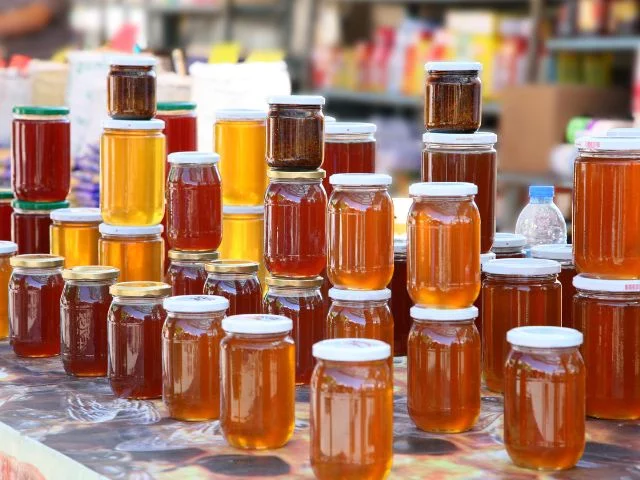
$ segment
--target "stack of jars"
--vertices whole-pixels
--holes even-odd
[[[66,200],[70,186],[70,132],[69,111],[68,107],[24,106],[17,106],[13,109],[12,138],[11,175],[12,188],[14,196],[11,229],[11,238],[18,246],[18,254],[48,254],[50,250],[49,228],[51,224],[50,212],[56,209],[64,208],[70,206]]]

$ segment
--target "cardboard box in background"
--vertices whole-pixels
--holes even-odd
[[[622,89],[618,90],[609,88],[605,89],[584,86],[560,85],[527,85],[505,89],[500,96],[501,112],[498,135],[499,171],[536,174],[548,174],[550,170],[550,152],[553,147],[564,142],[567,123],[572,117],[581,116],[600,118],[630,118],[630,93]]]

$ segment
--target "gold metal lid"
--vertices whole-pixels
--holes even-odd
[[[256,262],[245,260],[238,260],[224,259],[214,261],[205,265],[205,271],[212,273],[227,273],[231,274],[240,273],[257,273],[260,265]]]
[[[321,179],[325,178],[326,174],[325,170],[321,169],[314,170],[308,171],[289,171],[269,169],[267,174],[270,179],[293,180],[306,180]]]
[[[117,268],[109,266],[92,265],[90,266],[78,266],[63,270],[62,275],[63,279],[68,280],[110,280],[118,278],[121,271]]]
[[[11,257],[10,260],[10,265],[13,267],[36,268],[47,268],[62,267],[64,264],[64,258],[60,256],[45,254],[24,254]]]
[[[110,295],[124,297],[162,297],[171,295],[171,286],[162,282],[140,281],[132,281],[130,282],[116,283],[109,288]]]
[[[321,287],[324,281],[323,277],[310,277],[306,278],[288,277],[280,277],[268,276],[266,280],[267,285],[271,287],[280,287],[284,288],[288,287],[301,288],[317,288]]]
[[[174,260],[197,261],[201,261],[208,262],[217,260],[219,257],[219,253],[216,251],[188,251],[172,249],[168,253],[168,258]]]

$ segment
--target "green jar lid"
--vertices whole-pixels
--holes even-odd
[[[27,115],[50,116],[69,115],[69,108],[64,106],[15,106],[13,109],[13,113],[17,115]]]
[[[157,111],[169,111],[190,110],[196,110],[196,103],[192,102],[182,101],[175,101],[171,102],[157,102]]]
[[[0,199],[13,199],[14,197],[14,195],[11,189],[7,188],[0,188]]]
[[[12,204],[14,208],[22,210],[40,211],[47,210],[54,210],[62,208],[68,208],[70,204],[68,201],[48,202],[32,202],[28,201],[14,200]]]

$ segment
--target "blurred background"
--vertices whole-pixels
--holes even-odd
[[[211,149],[214,109],[232,107],[266,107],[266,95],[291,92],[320,93],[327,98],[325,113],[341,120],[368,120],[377,124],[377,170],[394,175],[394,193],[401,196],[419,176],[423,122],[424,62],[431,60],[473,59],[483,63],[483,129],[498,132],[499,172],[498,229],[512,229],[518,212],[527,201],[526,187],[531,184],[555,184],[558,195],[556,201],[569,220],[574,139],[581,134],[596,134],[614,126],[631,126],[640,113],[640,78],[636,76],[640,38],[640,0],[82,0],[0,0],[0,185],[9,184],[8,146],[10,135],[11,109],[15,104],[67,104],[71,107],[74,166],[72,202],[85,205],[97,204],[98,140],[106,106],[105,79],[108,68],[107,55],[113,51],[149,51],[161,59],[158,77],[159,100],[192,100],[198,103],[199,149]]]

